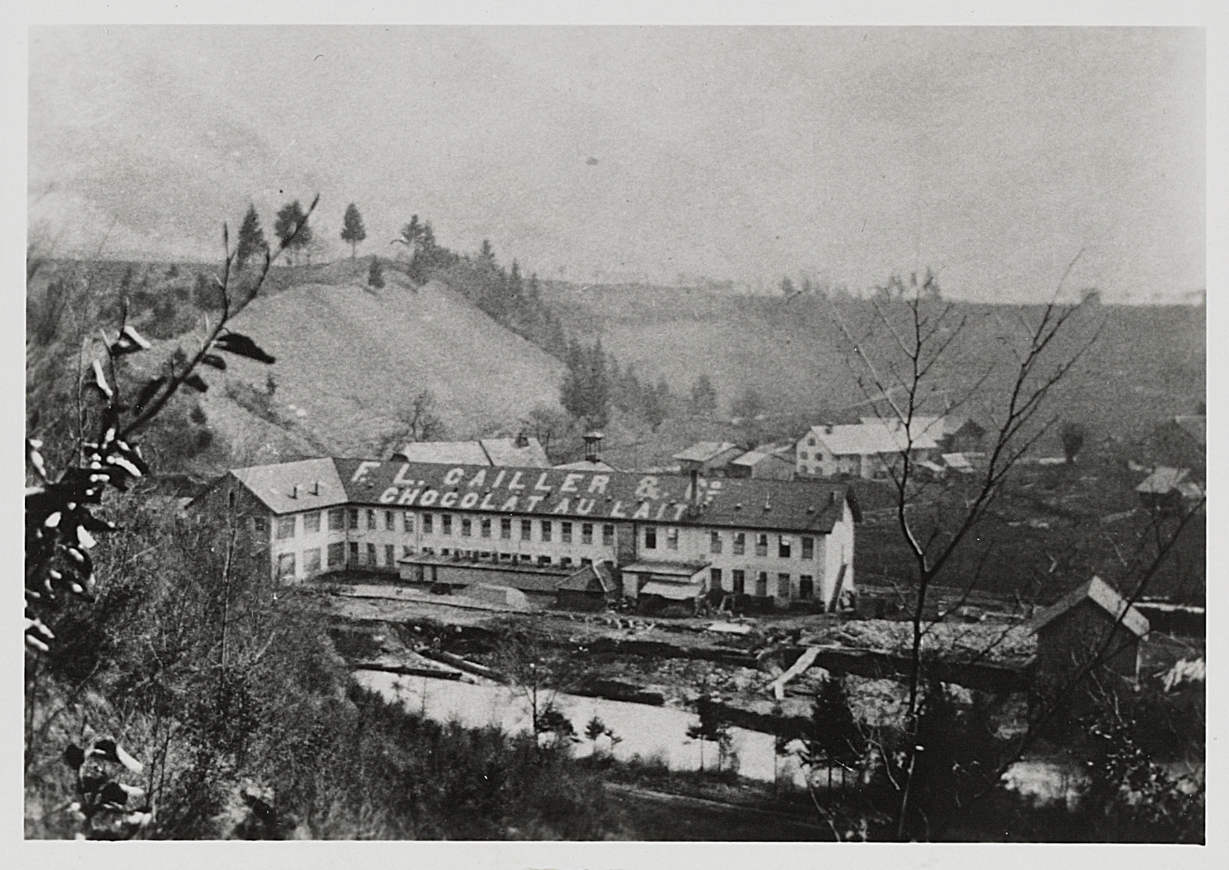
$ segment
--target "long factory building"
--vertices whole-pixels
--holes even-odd
[[[522,589],[532,593],[553,592],[583,568],[612,586],[616,597],[684,600],[720,591],[764,599],[780,606],[803,600],[829,609],[849,601],[854,592],[854,527],[861,517],[856,500],[847,484],[822,480],[707,479],[699,474],[664,474],[614,471],[599,463],[575,463],[565,468],[511,467],[327,458],[232,469],[192,502],[197,511],[228,514],[246,530],[259,553],[267,552],[270,577],[280,582],[302,582],[334,571],[382,571],[411,582]]]

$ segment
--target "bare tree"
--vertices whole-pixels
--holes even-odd
[[[1098,331],[1066,353],[1058,348],[1080,306],[1060,305],[1057,294],[1031,321],[1022,313],[1015,337],[1004,337],[1002,359],[986,363],[968,388],[946,408],[949,413],[976,402],[992,422],[986,459],[973,485],[941,486],[919,475],[919,445],[927,434],[927,412],[940,392],[952,399],[944,384],[958,350],[957,342],[971,328],[966,316],[959,316],[955,305],[941,302],[921,284],[910,284],[911,295],[903,295],[903,282],[894,282],[898,298],[888,304],[889,293],[883,293],[873,302],[874,326],[887,334],[877,350],[872,334],[857,338],[834,305],[836,319],[851,347],[862,392],[879,410],[880,419],[898,435],[899,456],[887,469],[895,494],[895,520],[913,562],[910,648],[904,725],[906,758],[901,768],[896,825],[898,838],[905,836],[919,754],[923,750],[919,733],[927,676],[922,645],[926,632],[943,614],[928,619],[928,596],[962,544],[970,537],[1000,493],[1006,477],[1035,443],[1055,426],[1055,418],[1046,414],[1046,399],[1097,338]],[[1005,389],[987,397],[986,385],[1001,367],[1006,369]],[[979,578],[975,576],[959,580],[967,596]],[[1077,254],[1059,283],[1059,290],[1078,258]]]

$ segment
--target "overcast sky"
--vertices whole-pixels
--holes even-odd
[[[546,276],[592,281],[599,272],[637,274],[672,283],[680,272],[772,285],[803,270],[862,289],[894,272],[932,267],[950,297],[1039,300],[1052,292],[1067,263],[1083,248],[1070,285],[1100,288],[1108,302],[1176,299],[1205,285],[1205,80],[1203,31],[1195,29],[689,28],[350,28],[54,27],[29,31],[29,195],[31,228],[62,251],[92,249],[149,256],[218,256],[222,219],[235,226],[254,201],[268,230],[280,204],[322,194],[316,227],[338,256],[348,251],[337,238],[346,203],[358,204],[370,234],[360,252],[391,252],[388,242],[414,212],[432,221],[440,242],[465,252],[489,237],[500,259]]]

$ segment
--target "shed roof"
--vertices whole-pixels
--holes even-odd
[[[1174,422],[1185,432],[1200,445],[1206,446],[1206,415],[1182,415],[1174,418]]]
[[[672,456],[673,459],[681,461],[696,462],[706,462],[718,457],[722,454],[731,451],[739,450],[736,444],[726,442],[699,442]]]
[[[624,566],[623,571],[632,573],[651,574],[663,577],[674,577],[689,578],[708,567],[710,563],[706,562],[688,562],[676,563],[672,562],[642,561]]]
[[[595,584],[605,593],[613,593],[617,591],[613,575],[605,562],[599,562],[590,565],[586,565],[568,577],[558,586],[558,590],[584,592],[593,590]]]
[[[753,467],[766,460],[782,462],[792,467],[793,463],[789,460],[781,456],[774,453],[766,453],[758,451],[750,451],[731,461],[730,465],[735,465]]]
[[[491,465],[490,459],[479,441],[446,442],[409,442],[393,455],[393,458],[411,462],[448,463],[483,465]]]
[[[655,595],[674,600],[687,600],[696,598],[703,593],[703,585],[696,583],[670,583],[655,580],[646,583],[640,591],[640,595]]]
[[[1130,605],[1111,587],[1098,577],[1094,577],[1077,587],[1052,606],[1043,610],[1035,616],[1032,623],[1034,631],[1039,631],[1086,600],[1091,601],[1116,620],[1120,620],[1123,626],[1138,637],[1142,637],[1149,632],[1150,626],[1147,618],[1134,607]]]
[[[491,465],[496,466],[538,467],[543,468],[549,467],[550,463],[540,442],[536,437],[526,436],[523,446],[517,446],[517,438],[494,438],[480,439],[479,443],[487,455]]]
[[[1168,467],[1157,467],[1149,476],[1136,487],[1136,492],[1159,495],[1168,493],[1179,488],[1188,475],[1188,470]]]

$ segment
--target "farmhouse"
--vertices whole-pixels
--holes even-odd
[[[1169,467],[1156,467],[1149,476],[1136,487],[1142,507],[1150,511],[1177,514],[1181,512],[1185,502],[1198,503],[1203,497],[1203,489],[1194,481],[1189,479],[1189,470]]]
[[[746,452],[734,444],[726,442],[699,442],[676,454],[672,458],[678,461],[682,472],[696,471],[702,474],[711,475],[715,472],[724,472],[728,464],[737,457]]]
[[[358,569],[394,573],[407,580],[463,586],[482,584],[515,588],[530,596],[551,596],[582,567],[603,565],[596,578],[577,578],[565,592],[606,595],[608,582],[625,598],[653,595],[674,600],[724,592],[750,596],[781,606],[800,600],[831,609],[854,593],[854,526],[861,514],[849,486],[834,482],[703,478],[697,473],[685,475],[341,459],[316,459],[231,470],[192,502],[199,515],[228,515],[249,531],[254,548],[266,554],[270,577],[292,583],[332,571]]]
[[[794,465],[790,460],[774,453],[752,450],[730,461],[726,468],[726,474],[730,477],[749,477],[759,479],[792,480],[795,475]]]
[[[886,476],[908,448],[913,461],[928,461],[939,452],[938,443],[929,430],[938,430],[937,418],[916,418],[909,431],[916,433],[910,439],[902,423],[864,417],[858,424],[825,424],[812,427],[796,444],[796,469],[799,476],[825,477],[848,476],[868,479]]]

